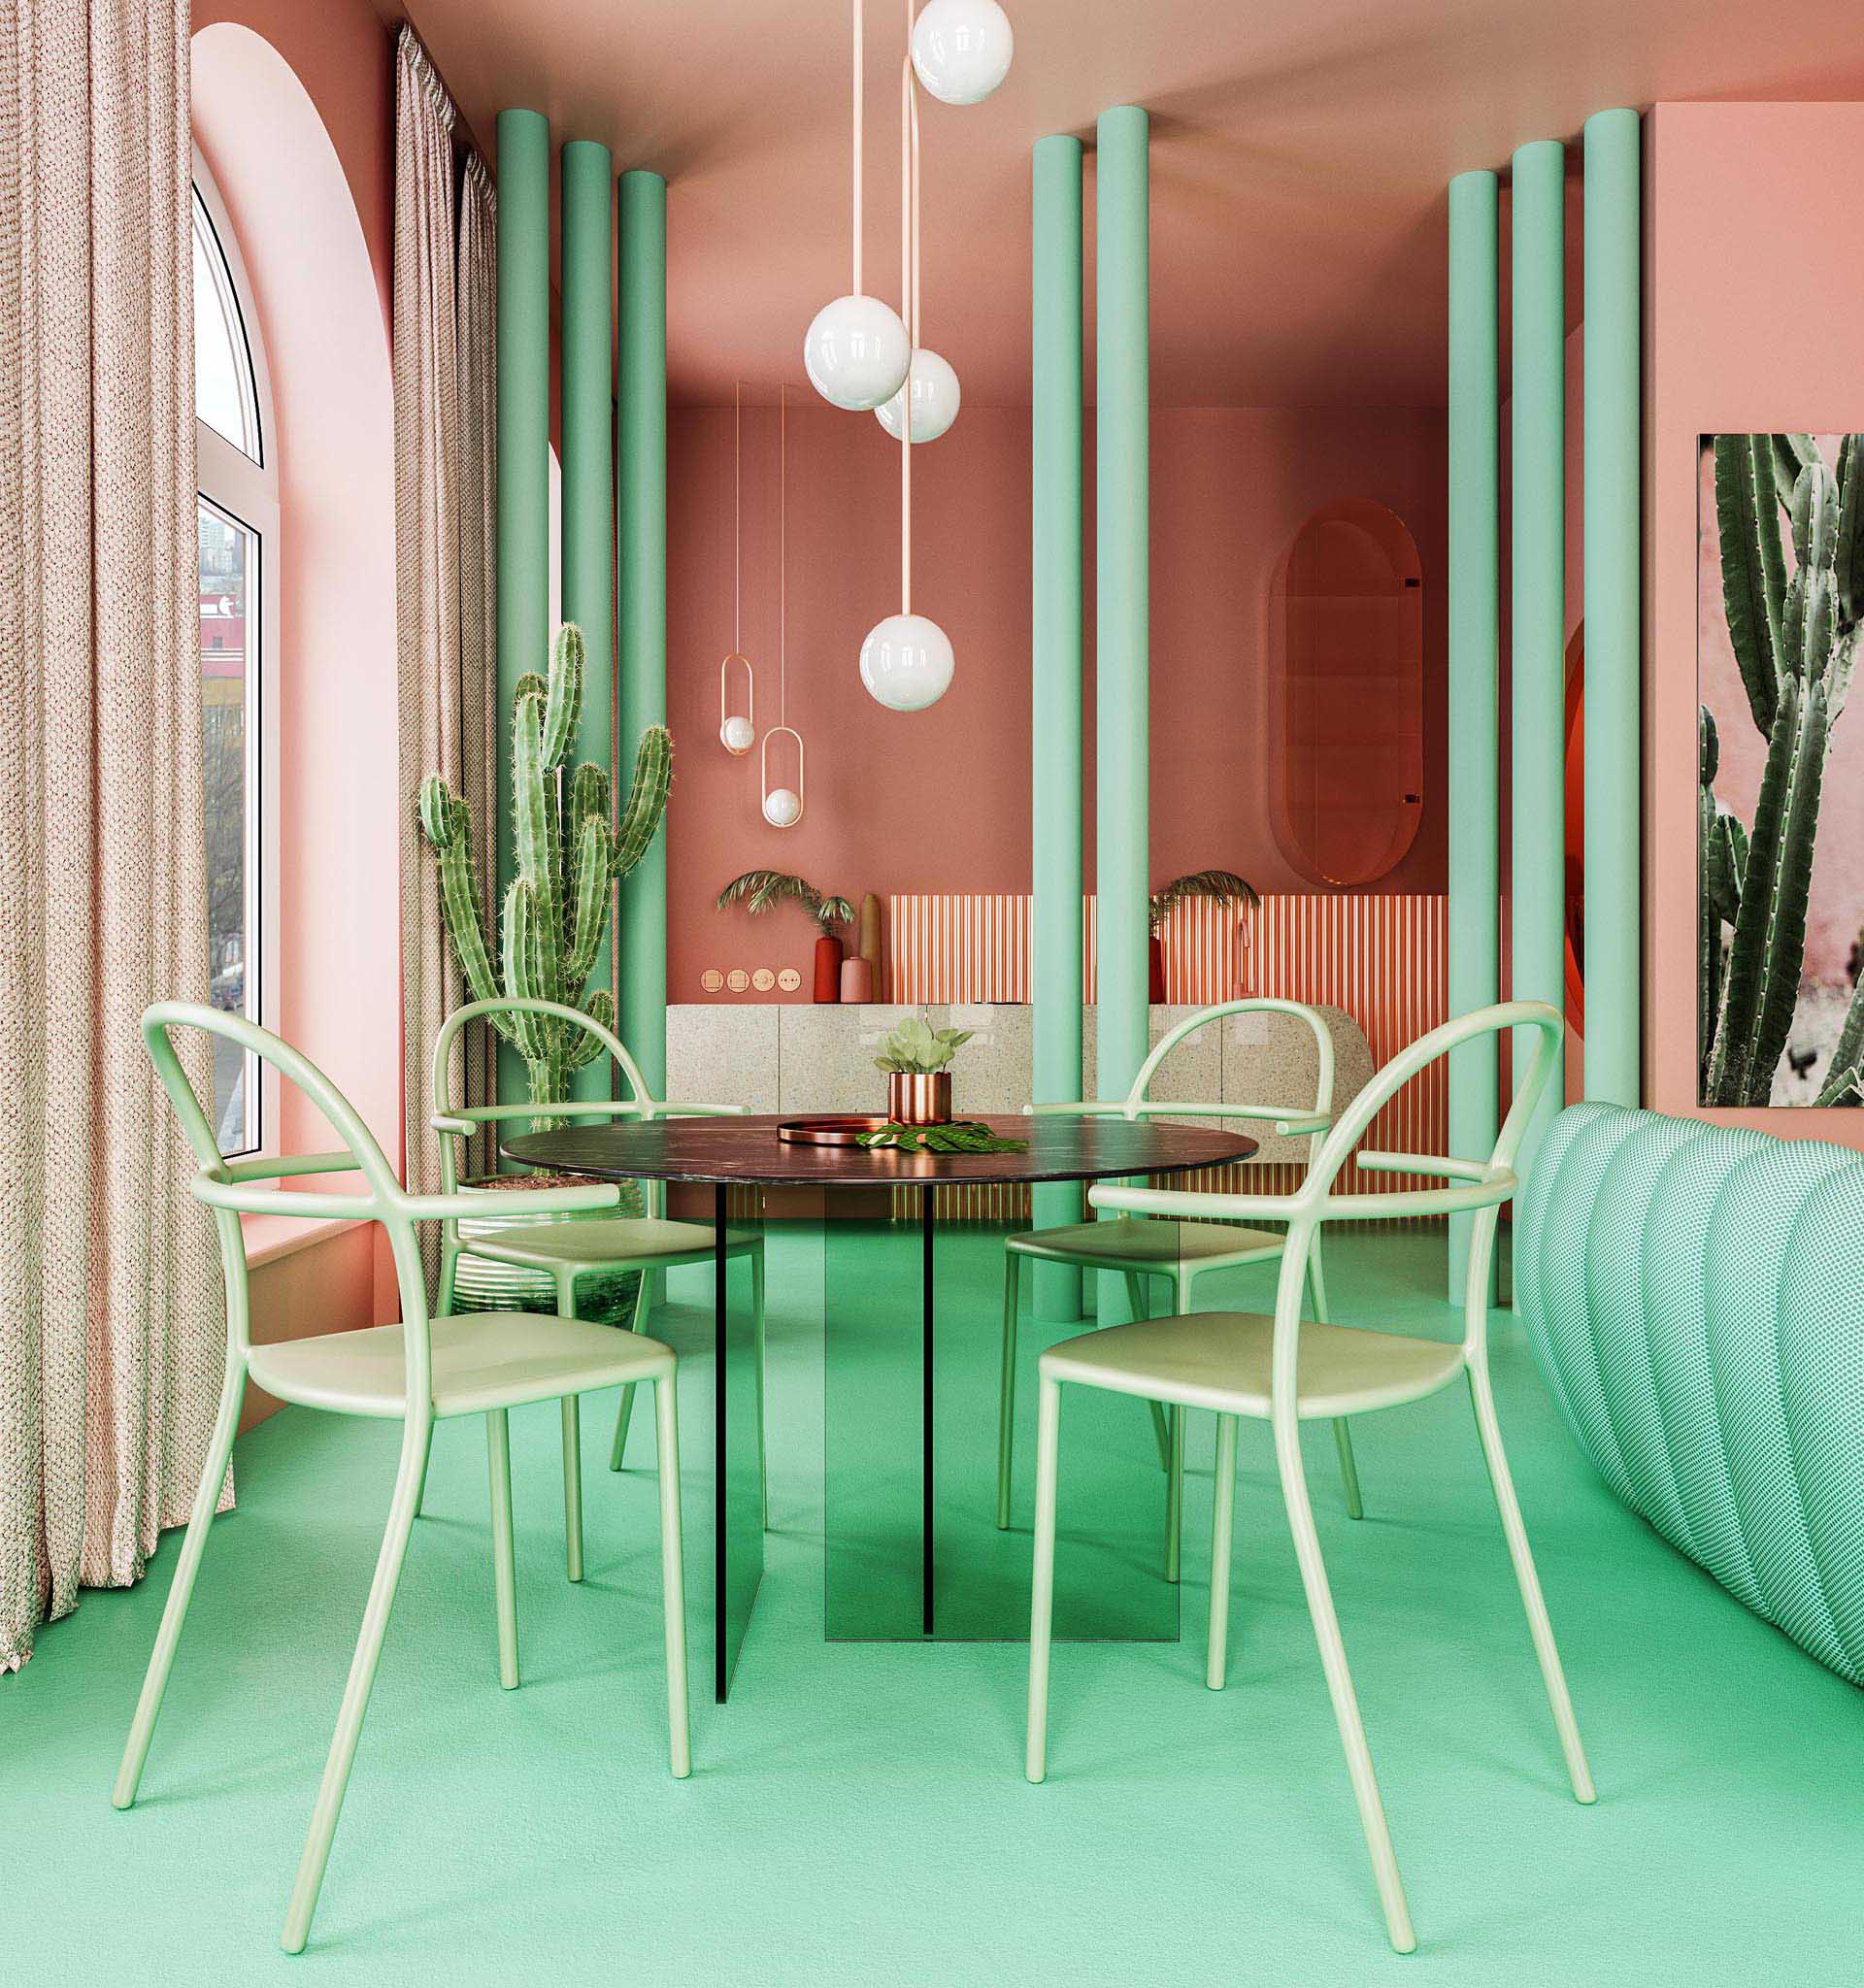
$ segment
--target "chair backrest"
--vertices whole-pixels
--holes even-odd
[[[1513,1002],[1493,1005],[1450,1019],[1408,1046],[1379,1071],[1330,1131],[1302,1189],[1290,1201],[1289,1239],[1278,1294],[1278,1355],[1287,1312],[1289,1333],[1298,1329],[1301,1288],[1297,1266],[1304,1271],[1315,1227],[1322,1222],[1347,1219],[1362,1221],[1474,1212],[1465,1289],[1465,1348],[1475,1354],[1484,1343],[1494,1243],[1502,1206],[1514,1197],[1520,1183],[1514,1170],[1522,1138],[1562,1054],[1565,1024],[1557,1010],[1541,1002]],[[1514,1029],[1538,1033],[1538,1043],[1486,1159],[1362,1150],[1357,1163],[1366,1172],[1434,1175],[1445,1178],[1446,1186],[1380,1195],[1336,1196],[1330,1189],[1373,1119],[1400,1089],[1433,1062],[1484,1036],[1497,1036]]]
[[[142,1022],[146,1045],[199,1167],[190,1191],[215,1211],[226,1288],[231,1346],[243,1353],[250,1343],[247,1261],[240,1213],[268,1211],[296,1218],[379,1221],[384,1226],[393,1251],[409,1345],[410,1385],[425,1391],[429,1381],[426,1298],[418,1246],[407,1198],[380,1145],[352,1106],[316,1066],[278,1036],[238,1015],[194,1003],[161,1002],[148,1009]],[[210,1113],[185,1073],[172,1037],[179,1029],[198,1029],[260,1059],[305,1094],[343,1143],[342,1150],[319,1155],[228,1159],[219,1153]],[[367,1185],[361,1195],[281,1191],[270,1183],[287,1177],[358,1172]]]
[[[1286,1107],[1292,1113],[1332,1116],[1335,1080],[1335,1058],[1331,1035],[1324,1017],[1311,1007],[1279,997],[1249,996],[1206,1008],[1176,1025],[1159,1041],[1140,1068],[1127,1098],[1127,1116],[1153,1115],[1164,1108],[1187,1116],[1268,1116],[1261,1100],[1241,1106],[1201,1104],[1166,1105],[1150,1097],[1151,1081],[1173,1049],[1192,1034],[1230,1016],[1247,1013],[1284,1013],[1295,1017],[1308,1027],[1315,1041],[1316,1077],[1314,1103]],[[1326,1128],[1319,1128],[1309,1137],[1309,1160],[1311,1169],[1321,1149]]]
[[[641,1068],[617,1036],[598,1019],[574,1007],[536,998],[501,997],[464,1004],[446,1018],[436,1036],[431,1066],[432,1123],[439,1136],[443,1191],[452,1193],[458,1186],[456,1143],[480,1125],[514,1119],[545,1117],[609,1118],[627,1117],[652,1119],[661,1108],[649,1094]],[[522,1026],[521,1017],[554,1018],[577,1028],[610,1055],[627,1084],[628,1096],[617,1099],[580,1100],[547,1107],[532,1103],[470,1106],[452,1101],[449,1086],[449,1060],[453,1044],[467,1025],[483,1017],[506,1034],[500,1019]]]

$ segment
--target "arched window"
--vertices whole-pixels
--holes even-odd
[[[267,603],[277,590],[278,480],[270,455],[270,393],[250,295],[223,203],[197,150],[194,163],[193,255],[199,637],[203,695],[212,998],[216,1006],[258,1021],[265,1017],[265,906],[269,899],[265,746],[275,647]],[[216,1050],[215,1110],[219,1148],[229,1154],[260,1150],[267,1139],[261,1075],[255,1060],[221,1043]]]

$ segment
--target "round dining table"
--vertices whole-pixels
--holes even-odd
[[[602,1178],[684,1183],[713,1190],[715,1692],[724,1702],[763,1570],[756,1351],[749,1253],[727,1253],[726,1240],[759,1229],[768,1242],[770,1296],[783,1311],[809,1310],[819,1273],[824,1342],[826,1628],[831,1639],[994,1639],[1027,1635],[1027,1538],[1011,1556],[993,1522],[1003,1236],[1023,1226],[1015,1191],[1028,1183],[1168,1178],[1248,1159],[1257,1143],[1243,1133],[1105,1115],[991,1116],[981,1121],[1013,1149],[946,1155],[795,1143],[779,1135],[805,1113],[600,1122],[505,1138],[504,1155],[531,1167]],[[1177,1637],[1177,1594],[1130,1526],[1136,1500],[1151,1510],[1160,1470],[1145,1418],[1128,1415],[1097,1433],[1079,1417],[1070,1437],[1104,1464],[1102,1537],[1080,1545],[1078,1637]],[[942,1469],[935,1434],[947,1423],[965,1453]],[[1058,1605],[1057,1634],[1068,1635],[1067,1607]],[[1107,1396],[1113,1416],[1134,1406]],[[989,1470],[974,1468],[987,1441]]]

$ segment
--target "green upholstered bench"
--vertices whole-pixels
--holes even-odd
[[[1580,1444],[1616,1495],[1746,1605],[1848,1681],[1864,1684],[1864,1159],[1841,1147],[1588,1103],[1568,1109],[1554,1121],[1518,1203],[1514,1247],[1515,1304],[1549,1389]]]

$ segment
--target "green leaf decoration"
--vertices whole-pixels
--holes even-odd
[[[894,1120],[861,1135],[858,1142],[866,1148],[940,1154],[982,1154],[1027,1151],[1028,1142],[997,1136],[982,1121],[956,1121],[936,1125],[909,1125]]]
[[[1177,877],[1151,894],[1149,900],[1149,923],[1151,936],[1158,937],[1172,910],[1178,903],[1196,897],[1233,905],[1253,906],[1259,903],[1259,895],[1253,886],[1237,873],[1219,869],[1209,869]]]

